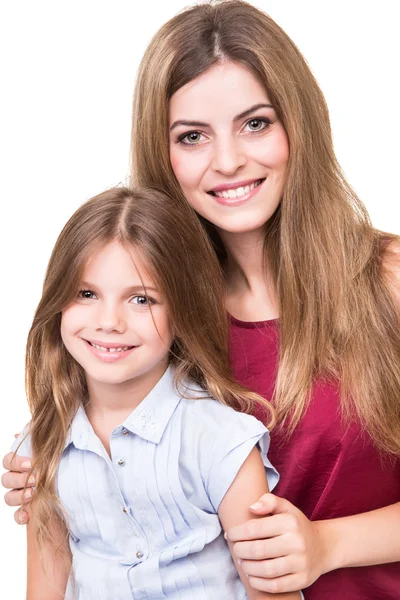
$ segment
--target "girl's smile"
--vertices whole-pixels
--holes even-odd
[[[114,362],[123,358],[127,357],[137,346],[132,346],[125,344],[121,346],[121,342],[113,344],[104,342],[92,341],[86,340],[82,341],[87,344],[91,352],[100,360],[107,362]]]

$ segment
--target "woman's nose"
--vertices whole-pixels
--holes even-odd
[[[212,169],[226,175],[234,175],[238,169],[246,164],[247,158],[239,140],[232,138],[219,141],[215,143],[212,164]]]

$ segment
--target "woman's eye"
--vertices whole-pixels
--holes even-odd
[[[96,298],[96,294],[93,292],[89,290],[82,290],[78,293],[78,297],[84,299],[91,299]]]
[[[263,130],[268,127],[271,123],[270,119],[253,118],[246,123],[245,128],[248,127],[248,129],[252,132],[258,132]]]
[[[205,140],[201,139],[204,137],[202,133],[195,131],[193,131],[188,133],[180,135],[178,139],[178,142],[184,145],[196,145]]]
[[[132,303],[141,306],[147,306],[154,303],[154,301],[148,297],[144,295],[137,295],[139,296],[134,296],[131,300]]]

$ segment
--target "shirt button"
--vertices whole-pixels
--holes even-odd
[[[127,507],[123,507],[123,512],[126,513],[128,512],[126,508]]]
[[[122,429],[122,434],[125,436],[129,434],[129,431],[125,428]]]
[[[122,458],[121,457],[118,461],[118,465],[123,466],[125,464],[125,460]]]
[[[139,550],[139,551],[136,552],[136,556],[139,560],[140,559],[144,556],[143,552]]]

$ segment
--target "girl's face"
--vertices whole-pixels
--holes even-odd
[[[289,152],[287,135],[262,85],[244,66],[230,62],[215,66],[181,88],[171,97],[169,110],[170,130],[170,159],[174,173],[190,205],[201,215],[221,230],[236,233],[257,230],[272,216],[281,201]]]
[[[83,275],[78,296],[62,313],[61,330],[62,339],[68,351],[83,368],[86,374],[89,385],[99,390],[99,386],[122,385],[140,383],[151,388],[163,374],[168,362],[168,352],[173,340],[166,305],[156,285],[150,276],[146,265],[140,257],[140,252],[132,248],[129,253],[117,242],[112,242],[93,256],[86,266]]]

